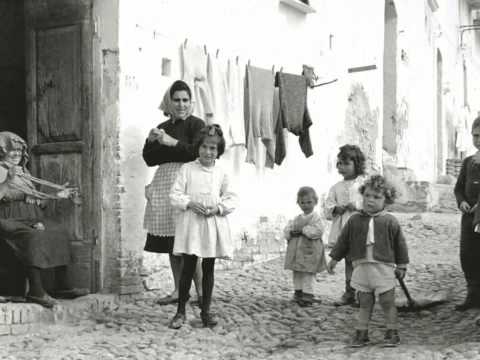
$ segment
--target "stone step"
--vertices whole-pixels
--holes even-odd
[[[41,327],[46,324],[66,323],[90,318],[93,314],[118,308],[119,302],[118,296],[110,294],[92,294],[72,300],[58,300],[59,303],[50,310],[37,304],[29,303],[13,303],[9,302],[0,304],[0,335],[16,335],[34,332]]]

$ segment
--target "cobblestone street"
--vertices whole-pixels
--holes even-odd
[[[356,309],[349,307],[335,308],[332,303],[341,295],[343,284],[343,261],[339,266],[335,275],[322,274],[317,277],[314,294],[322,301],[309,308],[301,308],[292,302],[291,274],[283,269],[283,259],[278,259],[243,269],[217,272],[213,307],[221,321],[215,329],[199,328],[199,309],[192,305],[187,308],[188,325],[178,331],[168,329],[167,324],[177,308],[173,305],[161,307],[153,304],[153,297],[161,294],[148,294],[132,303],[124,303],[114,312],[96,315],[94,319],[69,325],[51,325],[34,334],[0,337],[0,359],[7,359],[402,359],[480,359],[480,329],[474,324],[479,311],[473,310],[462,313],[454,311],[454,304],[461,301],[465,294],[465,287],[458,260],[459,214],[399,214],[408,242],[411,260],[406,282],[413,297],[419,299],[423,296],[448,291],[450,296],[449,302],[418,312],[405,312],[400,314],[400,334],[402,342],[398,348],[390,349],[380,347],[384,332],[382,310],[376,305],[370,333],[372,345],[358,350],[346,347],[352,335]],[[401,289],[397,288],[397,295],[401,295]]]

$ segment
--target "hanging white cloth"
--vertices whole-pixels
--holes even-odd
[[[189,44],[188,46],[182,45],[181,48],[181,57],[183,61],[183,74],[182,78],[190,87],[193,93],[193,115],[197,116],[204,120],[208,124],[212,123],[210,120],[213,115],[213,110],[211,92],[207,79],[207,56],[204,47]]]
[[[244,107],[244,67],[241,66],[236,62],[229,59],[228,64],[227,80],[230,108],[229,113],[231,136],[233,145],[245,145],[245,130]]]
[[[229,118],[231,96],[229,96],[229,91],[227,83],[227,68],[226,63],[222,62],[218,57],[208,54],[207,69],[207,74],[208,84],[211,91],[211,95],[213,108],[213,117],[209,120],[213,123],[218,124],[222,127],[227,147],[231,145],[233,141],[230,128],[230,116]]]

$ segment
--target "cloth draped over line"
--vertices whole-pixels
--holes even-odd
[[[182,78],[189,86],[192,90],[193,111],[193,115],[205,119],[206,123],[211,123],[210,119],[213,115],[213,110],[211,90],[208,82],[207,65],[208,58],[203,47],[196,45],[181,45],[181,57],[183,61],[183,74]]]
[[[275,84],[279,87],[280,103],[280,115],[282,124],[285,124],[288,130],[299,137],[300,148],[307,158],[313,154],[309,131],[309,127],[313,124],[307,106],[307,91],[308,81],[304,76],[280,72],[276,73]]]
[[[248,65],[246,68],[245,83],[245,96],[244,100],[245,104],[245,132],[247,152],[246,162],[255,164],[255,154],[257,150],[256,138],[260,138],[267,149],[267,165],[273,167],[275,154],[274,145],[274,121],[273,112],[274,90],[274,76],[271,70],[266,70]],[[272,150],[273,152],[273,160],[272,157]]]
[[[244,104],[244,72],[243,68],[233,61],[229,60],[228,63],[227,82],[228,86],[228,92],[230,108],[229,116],[231,136],[233,145],[245,145],[245,127]]]
[[[211,90],[213,111],[213,116],[210,120],[212,123],[219,124],[223,131],[227,149],[233,143],[230,119],[231,108],[229,92],[227,81],[227,63],[215,56],[208,54],[207,71],[208,84]]]

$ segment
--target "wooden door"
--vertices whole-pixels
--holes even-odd
[[[27,126],[28,142],[32,152],[31,166],[33,175],[62,184],[69,180],[71,185],[79,187],[81,195],[81,204],[75,204],[67,200],[59,200],[48,205],[47,217],[59,222],[73,235],[72,248],[75,261],[68,269],[75,286],[87,287],[94,291],[97,291],[98,262],[96,256],[96,240],[98,232],[98,221],[93,200],[95,159],[94,136],[92,129],[92,107],[91,103],[92,85],[92,39],[91,0],[25,0]]]

